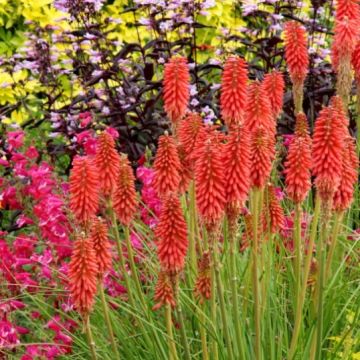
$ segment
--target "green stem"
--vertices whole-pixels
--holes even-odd
[[[331,266],[335,250],[337,244],[337,240],[342,219],[343,215],[343,212],[337,212],[335,213],[333,229],[331,238],[331,242],[328,255],[326,262],[325,279],[326,282],[329,278],[331,274]]]
[[[300,292],[301,284],[301,265],[302,261],[301,242],[301,215],[302,211],[301,208],[301,204],[296,204],[295,209],[294,230],[295,252],[295,272],[294,270],[296,283],[295,296],[296,302],[298,301]]]
[[[220,310],[223,326],[223,330],[226,344],[228,351],[228,359],[233,360],[232,345],[230,338],[229,331],[226,314],[226,306],[224,298],[223,287],[220,272],[220,267],[218,255],[219,248],[213,237],[211,241],[213,244],[213,251],[211,252],[213,256],[213,266],[215,270],[216,285],[218,298],[219,298]]]
[[[90,319],[89,315],[86,315],[84,319],[84,325],[87,337],[88,343],[90,349],[91,359],[93,360],[97,360],[97,358],[95,346],[95,342],[94,342],[91,330],[90,323]]]
[[[135,284],[136,289],[138,297],[140,300],[143,307],[145,314],[148,310],[144,296],[139,279],[137,273],[137,269],[135,264],[133,251],[131,242],[130,237],[130,233],[128,225],[123,227],[124,231],[125,239],[128,255],[130,266],[132,279]]]
[[[297,348],[298,340],[301,328],[303,311],[307,287],[308,278],[310,271],[314,245],[315,238],[317,233],[318,224],[320,213],[321,205],[321,201],[318,196],[315,201],[315,206],[313,218],[312,220],[310,237],[308,245],[307,253],[305,259],[302,283],[296,309],[295,318],[295,323],[288,355],[288,360],[292,360],[294,358]]]
[[[261,346],[261,330],[260,326],[261,316],[260,291],[259,290],[258,261],[259,250],[258,247],[258,233],[259,211],[260,190],[254,188],[252,200],[253,228],[253,242],[252,246],[253,270],[253,281],[254,303],[255,332],[255,356],[256,360],[262,359]]]
[[[199,325],[200,330],[200,334],[202,347],[202,358],[203,360],[207,360],[209,359],[207,343],[206,329],[205,324],[205,314],[202,308],[198,310],[199,314],[200,326]]]
[[[103,309],[105,322],[107,327],[111,344],[112,348],[113,348],[114,356],[115,359],[120,360],[120,358],[118,350],[114,336],[113,330],[109,314],[108,306],[106,301],[103,283],[102,279],[99,279],[99,289],[102,306]]]
[[[171,306],[170,304],[166,304],[165,311],[165,317],[167,333],[168,338],[169,356],[169,360],[176,360],[178,359],[175,341],[174,340],[172,328],[172,321]]]
[[[244,344],[240,324],[240,318],[238,309],[239,307],[238,300],[237,285],[238,281],[236,267],[236,259],[235,255],[236,251],[236,226],[231,224],[230,219],[228,223],[229,229],[228,233],[230,237],[230,268],[231,288],[232,302],[233,318],[235,326],[236,340],[236,344],[238,352],[240,355],[240,359],[245,359],[244,347],[243,344]]]

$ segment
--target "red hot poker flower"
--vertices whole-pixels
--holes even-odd
[[[267,194],[266,205],[262,214],[262,222],[264,231],[269,231],[273,234],[280,230],[284,228],[285,220],[284,211],[276,195],[275,188],[271,185],[266,188],[268,189]]]
[[[98,171],[91,160],[87,157],[75,157],[73,161],[73,166],[70,175],[70,209],[78,221],[84,225],[88,224],[95,215],[98,210],[99,202],[99,184]]]
[[[335,19],[339,21],[343,20],[346,18],[353,20],[359,20],[360,18],[360,9],[359,7],[360,5],[358,0],[337,0],[336,8]]]
[[[196,199],[198,209],[201,217],[208,229],[211,230],[215,228],[223,216],[226,202],[224,171],[224,166],[222,156],[222,145],[218,143],[216,138],[214,138],[215,135],[210,133],[205,143],[197,152],[198,157],[195,166],[195,177]]]
[[[257,128],[261,126],[275,134],[276,130],[276,124],[272,114],[271,105],[268,94],[262,85],[259,81],[255,81],[249,86],[248,93],[248,99],[246,109],[246,126],[250,132],[254,132]]]
[[[297,114],[295,134],[290,144],[285,166],[285,176],[286,190],[289,197],[293,202],[298,203],[304,201],[311,187],[311,166],[312,162],[311,153],[311,139],[308,133],[308,129],[306,116],[302,113]]]
[[[355,79],[358,85],[360,85],[360,39],[357,43],[357,44],[352,55],[352,64],[355,74]]]
[[[330,106],[321,111],[318,118],[315,123],[313,139],[312,159],[313,167],[313,172],[316,177],[315,184],[323,201],[328,201],[332,199],[332,197],[338,186],[340,181],[342,168],[342,152],[344,144],[344,124],[345,120],[339,118],[339,112]]]
[[[97,287],[98,266],[97,265],[95,252],[93,248],[91,240],[80,236],[76,239],[70,261],[69,268],[69,282],[70,292],[76,308],[82,316],[87,316],[90,312],[94,303]]]
[[[299,84],[303,83],[306,77],[308,71],[309,61],[308,53],[307,48],[307,35],[305,30],[299,22],[294,21],[290,21],[285,23],[285,29],[284,33],[285,39],[285,55],[286,61],[288,66],[291,79],[294,84]]]
[[[119,155],[115,148],[115,142],[112,136],[108,132],[103,132],[99,137],[97,145],[95,160],[95,164],[98,170],[100,186],[100,189],[104,195],[108,196],[114,191],[117,182],[119,169]]]
[[[255,132],[251,136],[251,151],[250,155],[251,161],[250,175],[252,186],[256,188],[263,188],[267,182],[270,175],[272,163],[272,154],[269,147],[269,135],[262,126],[257,128]]]
[[[244,126],[238,125],[230,131],[228,143],[225,146],[223,160],[225,172],[226,196],[227,205],[233,208],[235,207],[240,210],[240,208],[246,200],[250,186],[250,139],[248,131]]]
[[[129,161],[126,155],[122,154],[119,164],[120,164],[119,171],[117,186],[116,190],[113,196],[113,206],[118,219],[122,225],[128,226],[133,219],[136,212],[137,201],[136,194],[135,183],[135,179],[134,174]]]
[[[157,285],[156,283],[154,299],[157,303],[153,306],[153,310],[157,310],[163,306],[165,305],[169,305],[174,308],[176,306],[175,297],[174,295],[170,277],[166,272],[161,271],[158,276]]]
[[[242,121],[244,112],[245,110],[247,94],[247,85],[248,77],[247,64],[242,58],[235,56],[231,56],[226,60],[222,77],[221,92],[220,100],[221,106],[221,115],[226,124],[230,127],[234,124],[238,124]]]
[[[187,109],[190,94],[189,89],[190,76],[187,61],[184,57],[172,57],[165,66],[163,83],[164,89],[164,107],[167,114],[171,121],[174,123],[181,119],[184,116]]]
[[[177,193],[169,193],[164,199],[158,224],[155,233],[158,240],[157,242],[158,256],[162,269],[170,273],[177,273],[183,269],[188,245],[187,232],[187,225],[184,217],[179,199]]]
[[[109,241],[108,234],[108,228],[104,221],[99,218],[94,220],[91,229],[91,240],[95,254],[96,260],[98,267],[98,271],[99,277],[103,277],[104,273],[105,273],[111,269],[112,262],[111,245]]]
[[[353,199],[354,187],[357,181],[358,177],[358,169],[359,161],[356,152],[356,147],[353,138],[349,137],[345,140],[345,144],[342,155],[342,169],[339,187],[337,189],[334,195],[333,204],[333,208],[338,211],[343,211],[347,209],[350,205]]]
[[[283,103],[284,89],[285,85],[283,76],[281,72],[275,70],[270,73],[266,74],[263,81],[262,86],[265,92],[269,98],[273,115],[276,119],[278,117],[282,109]]]
[[[154,185],[157,192],[160,197],[165,195],[170,192],[174,192],[179,190],[181,165],[175,142],[172,136],[165,134],[160,137],[157,151],[154,163],[154,168],[155,174]]]

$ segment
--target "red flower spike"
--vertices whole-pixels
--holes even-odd
[[[359,20],[360,18],[360,9],[359,7],[360,5],[358,0],[338,0],[336,6],[336,8],[335,19],[340,21],[345,19],[346,18],[353,20]]]
[[[268,94],[262,85],[259,81],[255,81],[249,86],[248,93],[248,100],[246,108],[246,127],[250,132],[254,132],[257,128],[261,126],[266,129],[269,129],[274,135],[276,131],[276,125],[275,120],[272,114],[271,105]]]
[[[250,139],[248,131],[244,126],[238,125],[233,128],[229,135],[229,139],[224,149],[223,160],[225,172],[225,179],[226,199],[227,205],[233,209],[238,207],[239,211],[247,197],[250,186]]]
[[[285,56],[289,71],[291,79],[294,84],[299,84],[303,83],[306,77],[308,71],[309,63],[309,59],[307,47],[307,34],[305,30],[301,25],[301,24],[295,21],[290,21],[285,23],[284,33],[285,39]]]
[[[155,178],[154,179],[154,186],[157,192],[160,197],[165,195],[171,192],[175,192],[179,190],[181,165],[178,153],[176,144],[173,137],[166,134],[161,136],[160,136],[156,155],[154,163]]]
[[[300,203],[304,201],[311,187],[311,167],[312,163],[311,152],[311,139],[309,135],[306,116],[302,113],[298,113],[296,121],[295,134],[290,144],[285,166],[285,176],[286,190],[289,197],[294,203]]]
[[[158,276],[157,285],[156,283],[154,299],[157,303],[153,306],[153,310],[157,310],[161,308],[161,307],[165,305],[169,305],[174,308],[176,305],[175,299],[172,286],[170,277],[169,276],[166,272],[161,271]]]
[[[188,189],[190,183],[193,178],[193,170],[192,163],[186,155],[186,154],[182,145],[178,145],[178,148],[177,146],[180,161],[181,165],[181,168],[179,173],[180,177],[179,190],[181,194],[185,193]]]
[[[251,156],[251,162],[250,175],[252,187],[263,188],[267,182],[270,175],[272,164],[271,160],[273,155],[269,148],[269,142],[270,144],[269,135],[262,126],[258,127],[251,137]]]
[[[206,133],[204,125],[202,119],[200,115],[196,113],[189,113],[180,123],[178,134],[179,141],[188,160],[194,161],[194,150],[198,144],[203,142],[206,137]]]
[[[187,232],[187,226],[178,196],[176,193],[170,193],[164,198],[160,215],[159,222],[155,231],[157,242],[157,250],[158,256],[162,269],[170,273],[177,273],[183,269],[188,245]]]
[[[195,166],[195,177],[196,199],[198,209],[201,217],[208,229],[211,230],[218,225],[224,213],[226,198],[224,172],[224,167],[222,155],[223,149],[223,145],[219,144],[216,134],[210,132],[203,146],[197,150],[198,157]]]
[[[273,115],[276,119],[280,114],[282,109],[283,103],[284,89],[285,85],[283,76],[281,72],[275,70],[270,73],[266,74],[263,81],[262,86],[265,92],[269,98]]]
[[[86,157],[75,157],[73,160],[73,166],[71,171],[69,180],[70,184],[70,209],[80,223],[86,225],[97,214],[99,203],[99,184],[98,171],[91,160]]]
[[[96,260],[98,267],[98,275],[102,278],[104,274],[111,269],[112,262],[111,245],[109,241],[108,234],[108,228],[104,221],[99,218],[94,220],[91,229],[91,240],[95,254]]]
[[[354,140],[349,136],[345,141],[345,146],[342,153],[342,169],[339,187],[337,189],[334,195],[333,202],[333,208],[338,211],[343,211],[347,209],[351,204],[353,198],[354,188],[358,178],[358,171],[359,161],[356,152],[356,148]]]
[[[82,237],[78,237],[75,242],[70,261],[68,274],[69,280],[70,293],[77,310],[82,316],[86,316],[90,313],[94,303],[95,296],[97,291],[97,287],[98,265],[97,265],[95,252],[93,248],[91,240]]]
[[[119,155],[115,148],[115,142],[113,137],[107,132],[103,132],[98,139],[97,148],[95,158],[95,164],[98,170],[100,186],[100,191],[106,196],[110,196],[115,189],[118,177],[119,169]]]
[[[272,185],[269,185],[267,193],[266,205],[264,208],[262,215],[262,220],[263,228],[265,232],[269,231],[273,234],[280,230],[284,228],[285,220],[284,211],[281,206],[280,202],[276,196],[275,189]]]
[[[357,43],[357,44],[352,55],[352,64],[355,74],[355,79],[358,85],[360,84],[360,39]]]
[[[241,58],[236,56],[231,56],[226,60],[222,76],[221,91],[220,101],[221,111],[222,118],[229,128],[234,124],[239,124],[242,120],[245,109],[247,96],[247,88],[248,74],[246,61]]]
[[[333,110],[335,109],[330,106],[321,111],[318,118],[315,123],[313,139],[312,159],[313,167],[313,173],[316,177],[315,184],[322,200],[327,202],[332,199],[333,195],[337,188],[340,182],[342,167],[342,152],[344,144],[344,120],[339,118],[339,112]]]
[[[195,292],[195,298],[199,300],[200,304],[204,303],[205,300],[209,300],[211,296],[211,281],[210,254],[207,250],[202,256],[198,263],[198,275],[196,280],[194,294]]]
[[[113,206],[118,219],[122,225],[128,226],[134,218],[136,212],[137,202],[136,192],[135,185],[135,179],[133,171],[129,161],[126,155],[122,154],[120,158],[120,162],[119,173],[116,191],[113,196]]]
[[[187,109],[190,95],[189,88],[190,77],[188,65],[186,59],[182,57],[172,57],[166,65],[165,63],[163,86],[164,96],[164,108],[170,120],[174,123],[180,120],[184,116]]]

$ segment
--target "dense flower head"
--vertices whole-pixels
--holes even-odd
[[[269,136],[264,127],[260,126],[256,130],[251,136],[250,154],[251,164],[250,172],[251,186],[258,188],[263,188],[265,185],[270,175],[272,164],[272,154],[270,150],[269,143],[270,143]]]
[[[157,251],[162,270],[172,273],[177,273],[183,269],[188,245],[187,230],[187,226],[177,193],[168,193],[163,202],[159,222],[156,228],[155,232],[157,240]]]
[[[254,132],[260,126],[275,134],[276,128],[275,130],[276,125],[275,120],[272,114],[271,104],[269,98],[268,94],[262,85],[259,81],[255,81],[249,85],[248,92],[248,99],[246,107],[245,120],[246,126],[250,132]]]
[[[284,90],[285,86],[283,74],[280,72],[275,70],[270,73],[266,74],[262,83],[262,87],[264,88],[265,92],[268,97],[270,101],[272,113],[275,118],[279,116],[283,106],[283,102]]]
[[[96,153],[94,162],[98,170],[100,187],[100,191],[106,196],[110,195],[115,190],[118,178],[119,168],[119,155],[115,148],[115,142],[112,136],[108,132],[103,132],[98,139]]]
[[[354,187],[357,181],[358,177],[358,171],[359,161],[357,156],[355,143],[353,137],[352,139],[349,135],[345,141],[345,145],[342,152],[342,168],[340,182],[338,187],[334,195],[333,202],[333,208],[338,211],[342,211],[347,209],[350,205],[352,201],[354,192]]]
[[[229,135],[228,141],[224,148],[223,160],[225,173],[224,175],[225,179],[226,199],[227,205],[234,205],[240,209],[247,197],[250,186],[250,139],[248,130],[242,125],[238,125],[233,128]]]
[[[345,19],[346,18],[353,20],[359,20],[360,18],[360,5],[358,0],[337,0],[336,3],[336,8],[335,19],[340,21]]]
[[[336,111],[331,105],[321,111],[318,118],[315,123],[313,139],[312,159],[313,167],[313,173],[316,177],[315,184],[319,192],[320,197],[325,201],[329,201],[332,197],[338,186],[340,181],[342,168],[342,153],[344,142],[344,123],[346,120],[339,118],[339,111]]]
[[[113,206],[117,217],[121,224],[128,226],[133,219],[136,212],[137,201],[135,185],[135,177],[132,168],[128,159],[126,155],[122,154],[120,158],[120,162],[118,178],[116,190],[113,196]]]
[[[203,121],[200,115],[196,113],[188,113],[184,119],[180,123],[178,134],[179,141],[187,158],[192,161],[194,160],[194,151],[198,143],[203,142],[206,136],[206,133]]]
[[[93,221],[91,229],[91,240],[95,253],[96,260],[98,267],[98,274],[102,277],[105,273],[111,269],[112,262],[111,245],[109,241],[108,234],[108,228],[105,222],[102,219],[98,218]]]
[[[308,130],[307,121],[306,117],[303,113],[299,113],[296,118],[295,135],[290,143],[288,153],[285,164],[285,178],[286,190],[289,197],[293,202],[298,203],[304,201],[311,187],[311,167],[312,163],[311,152],[311,139]]]
[[[210,253],[207,251],[205,251],[200,259],[198,263],[198,275],[196,280],[194,293],[196,298],[202,303],[206,300],[209,300],[211,296],[211,268],[210,266],[211,262]]]
[[[87,224],[95,215],[98,210],[99,202],[99,184],[98,171],[91,159],[87,157],[75,157],[73,161],[73,166],[70,173],[70,209],[80,223]]]
[[[68,272],[70,292],[76,308],[81,315],[86,316],[90,313],[93,305],[97,289],[97,285],[98,267],[92,241],[79,235],[75,241]]]
[[[181,165],[175,141],[173,137],[167,134],[160,136],[154,164],[155,175],[154,184],[155,187],[159,196],[165,196],[167,193],[177,191],[179,190]]]
[[[355,74],[355,79],[358,85],[360,84],[360,41],[359,39],[352,55],[352,64]]]
[[[222,155],[223,149],[223,145],[217,142],[216,135],[210,132],[205,142],[202,147],[198,149],[198,157],[195,166],[195,176],[196,200],[199,213],[206,226],[210,229],[217,225],[223,216],[226,202],[225,184],[224,173],[224,167]]]
[[[176,122],[184,116],[187,109],[190,95],[189,86],[190,76],[187,61],[184,57],[172,57],[165,66],[163,83],[164,89],[163,88],[164,105],[165,111],[172,122]]]
[[[303,83],[306,77],[308,70],[309,63],[309,59],[307,45],[307,34],[305,30],[298,21],[290,21],[285,23],[285,56],[289,71],[291,79],[293,83]]]
[[[266,232],[270,232],[273,234],[280,230],[284,227],[285,219],[284,211],[277,196],[275,187],[270,184],[267,188],[266,194],[265,205],[263,209],[262,218],[263,230]]]
[[[181,168],[179,173],[180,177],[179,190],[181,194],[186,192],[188,189],[190,183],[193,178],[193,166],[192,162],[187,155],[185,151],[183,146],[181,144],[177,146],[177,150],[179,157],[181,165]]]
[[[158,276],[157,285],[156,283],[155,290],[154,299],[156,303],[153,307],[153,310],[156,310],[160,308],[165,305],[170,305],[171,307],[175,307],[176,303],[172,285],[171,280],[171,278],[167,272],[165,272],[161,271]]]
[[[234,124],[242,122],[247,99],[247,88],[248,74],[246,61],[241,58],[236,56],[231,56],[226,60],[222,76],[220,101],[221,107],[221,115],[226,124],[230,127]]]

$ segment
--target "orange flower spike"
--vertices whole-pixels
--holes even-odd
[[[229,128],[234,124],[238,124],[242,121],[247,99],[247,91],[248,71],[246,62],[242,58],[235,56],[231,56],[226,61],[224,65],[224,70],[222,76],[220,102],[222,118]]]
[[[181,169],[179,173],[180,177],[180,179],[179,190],[181,194],[185,193],[188,189],[190,183],[193,178],[193,168],[192,163],[189,158],[186,154],[182,145],[177,145],[178,153],[181,165]]]
[[[120,164],[119,171],[117,186],[116,190],[113,196],[113,206],[117,217],[121,224],[125,226],[129,225],[135,216],[137,204],[137,199],[135,185],[135,179],[133,171],[129,161],[126,155],[122,154],[119,164]]]
[[[321,111],[318,118],[315,123],[313,139],[312,157],[313,173],[316,177],[315,184],[322,200],[327,202],[331,200],[340,182],[342,167],[342,154],[344,143],[344,119],[339,119],[339,113],[329,106]]]
[[[189,88],[190,78],[189,70],[186,58],[182,57],[172,57],[166,65],[165,63],[163,86],[164,96],[163,94],[164,102],[164,108],[170,120],[175,123],[181,119],[185,115],[188,105],[190,94]]]
[[[95,253],[97,263],[98,267],[98,273],[100,278],[102,278],[106,272],[111,269],[112,262],[111,245],[109,241],[108,234],[108,228],[104,221],[99,218],[94,220],[91,229],[91,239]]]
[[[352,55],[352,64],[355,74],[355,79],[359,87],[360,83],[360,41],[359,39]]]
[[[211,296],[211,279],[210,254],[207,250],[202,256],[198,263],[198,275],[196,280],[194,294],[195,292],[195,297],[199,300],[201,304],[206,300],[209,300]]]
[[[360,5],[358,0],[337,0],[336,4],[336,8],[335,19],[340,21],[346,18],[353,20],[359,20],[360,18],[360,9],[359,7]]]
[[[103,132],[98,139],[97,148],[94,162],[98,170],[100,186],[100,191],[106,196],[110,196],[115,189],[118,177],[119,169],[119,161],[120,157],[115,148],[115,142],[112,136],[108,132]]]
[[[283,105],[283,101],[284,91],[285,85],[283,76],[281,72],[275,70],[270,73],[266,74],[262,83],[262,87],[269,98],[273,115],[276,119],[280,115]]]
[[[155,178],[154,179],[154,186],[159,196],[164,196],[170,192],[174,192],[179,191],[181,164],[177,150],[177,147],[173,137],[167,134],[160,136],[156,155],[154,163]]]
[[[276,131],[276,124],[272,114],[271,105],[268,94],[262,85],[259,81],[255,81],[251,83],[248,89],[248,99],[246,109],[246,126],[249,131],[253,132],[260,126],[264,127],[263,128],[271,130],[274,135]]]
[[[290,144],[288,154],[285,163],[285,178],[286,190],[289,197],[294,203],[300,203],[304,201],[311,187],[311,167],[312,163],[311,152],[311,139],[309,134],[306,116],[302,113],[299,113],[296,119],[295,134]]]
[[[87,225],[96,214],[99,204],[99,184],[98,171],[91,160],[87,157],[75,157],[73,160],[73,166],[71,170],[69,179],[70,185],[70,208],[76,219],[83,225]]]
[[[184,267],[188,245],[187,230],[187,226],[178,196],[176,193],[169,193],[163,200],[159,221],[155,231],[155,233],[157,240],[157,252],[160,263],[163,270],[173,274],[180,272]]]
[[[268,186],[267,199],[266,206],[262,215],[262,220],[264,231],[269,231],[273,234],[279,230],[284,228],[285,218],[284,211],[275,193],[275,189],[272,185]]]
[[[96,259],[96,255],[91,240],[80,236],[75,241],[69,266],[69,273],[68,271],[70,293],[77,311],[83,316],[87,316],[91,312],[97,290],[98,267]]]
[[[209,230],[213,230],[218,224],[220,222],[225,210],[226,198],[224,172],[224,167],[222,155],[223,150],[223,146],[217,142],[216,135],[217,134],[209,133],[208,137],[202,147],[197,150],[198,157],[195,166],[195,177],[196,199],[198,210],[201,217],[208,229]]]
[[[161,271],[158,276],[157,285],[156,283],[154,299],[156,303],[153,307],[153,310],[157,310],[161,308],[161,307],[165,305],[169,305],[174,308],[176,305],[175,298],[172,285],[171,280],[169,276],[166,272]]]
[[[234,204],[239,210],[247,198],[250,186],[250,139],[248,131],[244,126],[236,125],[229,134],[229,139],[224,148],[223,160],[225,172],[226,194],[226,200],[227,204],[234,208]]]
[[[345,146],[343,150],[342,157],[342,169],[340,183],[334,195],[333,202],[333,208],[338,211],[343,211],[347,209],[351,204],[353,198],[354,190],[355,185],[358,179],[358,171],[359,161],[357,156],[355,143],[353,138],[350,135],[345,141]]]
[[[197,144],[203,142],[206,136],[205,128],[202,119],[200,115],[196,113],[189,113],[180,123],[178,134],[179,141],[187,158],[192,161],[193,161],[194,150]]]
[[[308,71],[309,63],[309,59],[307,47],[307,34],[305,30],[299,22],[294,21],[290,21],[285,23],[284,31],[285,41],[285,56],[289,71],[291,79],[294,84],[299,84],[303,83],[306,77]]]
[[[269,148],[269,135],[262,126],[258,127],[251,137],[251,156],[250,154],[251,161],[250,176],[252,187],[259,188],[263,188],[267,182],[270,175],[272,164],[272,153]]]

